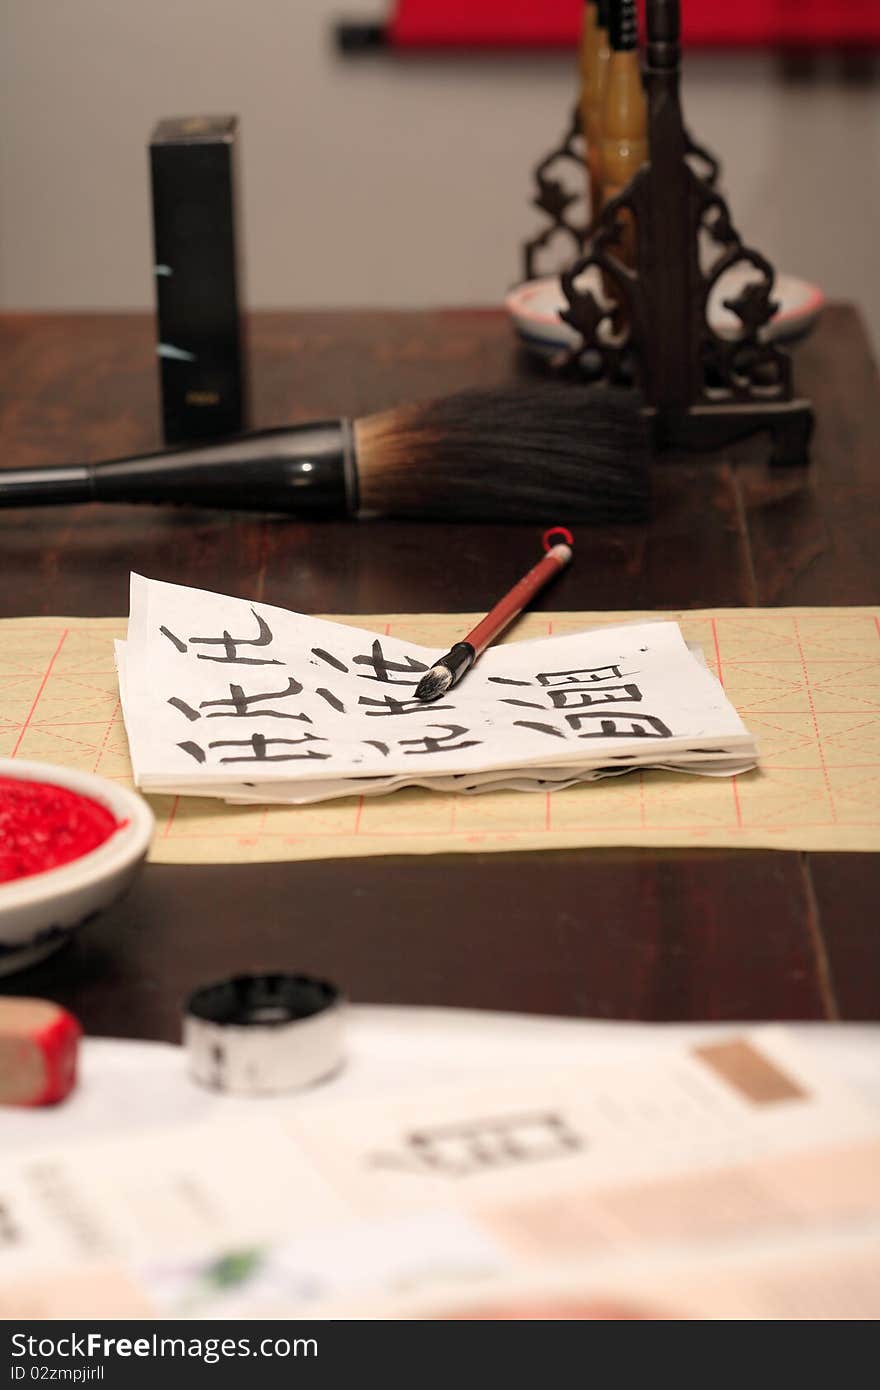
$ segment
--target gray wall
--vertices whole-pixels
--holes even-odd
[[[383,0],[3,0],[4,28],[0,77],[0,304],[9,308],[138,307],[152,303],[146,139],[158,116],[210,112],[238,112],[243,128],[244,212],[249,301],[253,306],[496,304],[518,271],[518,240],[536,224],[526,204],[529,167],[558,134],[572,94],[573,58],[513,57],[342,60],[333,53],[328,31],[333,16],[381,13]],[[720,152],[738,226],[780,266],[818,282],[830,296],[857,300],[880,337],[880,282],[875,265],[880,209],[880,104],[876,85],[844,83],[830,71],[810,84],[784,83],[770,55],[689,55],[684,89],[688,121],[697,136]]]

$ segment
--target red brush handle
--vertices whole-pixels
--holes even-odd
[[[552,546],[545,555],[490,611],[464,639],[473,648],[477,656],[510,624],[544,586],[569,563],[572,553],[569,545],[561,543]]]

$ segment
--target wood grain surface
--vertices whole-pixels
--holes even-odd
[[[762,852],[595,850],[219,867],[149,865],[127,898],[81,932],[77,941],[43,965],[0,982],[1,992],[47,996],[74,1010],[93,1034],[176,1039],[186,990],[233,971],[272,967],[329,973],[357,1002],[426,1003],[632,1019],[880,1018],[880,933],[876,928],[880,867],[875,856]],[[535,605],[559,610],[868,603],[880,593],[880,491],[876,461],[880,426],[878,376],[856,312],[848,306],[830,306],[815,333],[795,350],[797,389],[814,401],[818,425],[809,471],[768,471],[762,441],[748,441],[710,459],[665,457],[656,464],[655,516],[649,525],[597,531],[579,539],[578,560]],[[485,610],[520,571],[534,547],[534,527],[482,525],[310,523],[197,511],[79,506],[0,513],[0,616],[124,614],[129,570],[314,612]],[[537,371],[515,349],[505,317],[494,311],[257,314],[250,323],[254,425],[364,413],[417,397],[528,377]],[[0,321],[4,371],[0,390],[0,466],[20,467],[118,456],[159,445],[153,330],[149,315],[6,315]]]

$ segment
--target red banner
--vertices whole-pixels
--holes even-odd
[[[681,7],[683,42],[692,46],[814,47],[843,46],[874,46],[880,44],[880,0],[738,0],[726,6],[715,0],[685,0]],[[577,43],[584,0],[398,0],[388,27],[391,45],[402,48],[432,48],[567,47]]]

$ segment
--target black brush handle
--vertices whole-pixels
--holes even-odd
[[[92,495],[91,469],[87,466],[67,466],[19,470],[0,470],[0,508],[10,508],[49,504],[64,504],[90,500]]]
[[[358,513],[358,491],[352,427],[346,421],[329,421],[256,432],[208,444],[96,464],[21,470],[0,470],[0,508],[61,504],[92,501],[113,502],[181,503],[202,507],[287,513],[305,516],[349,516]]]

